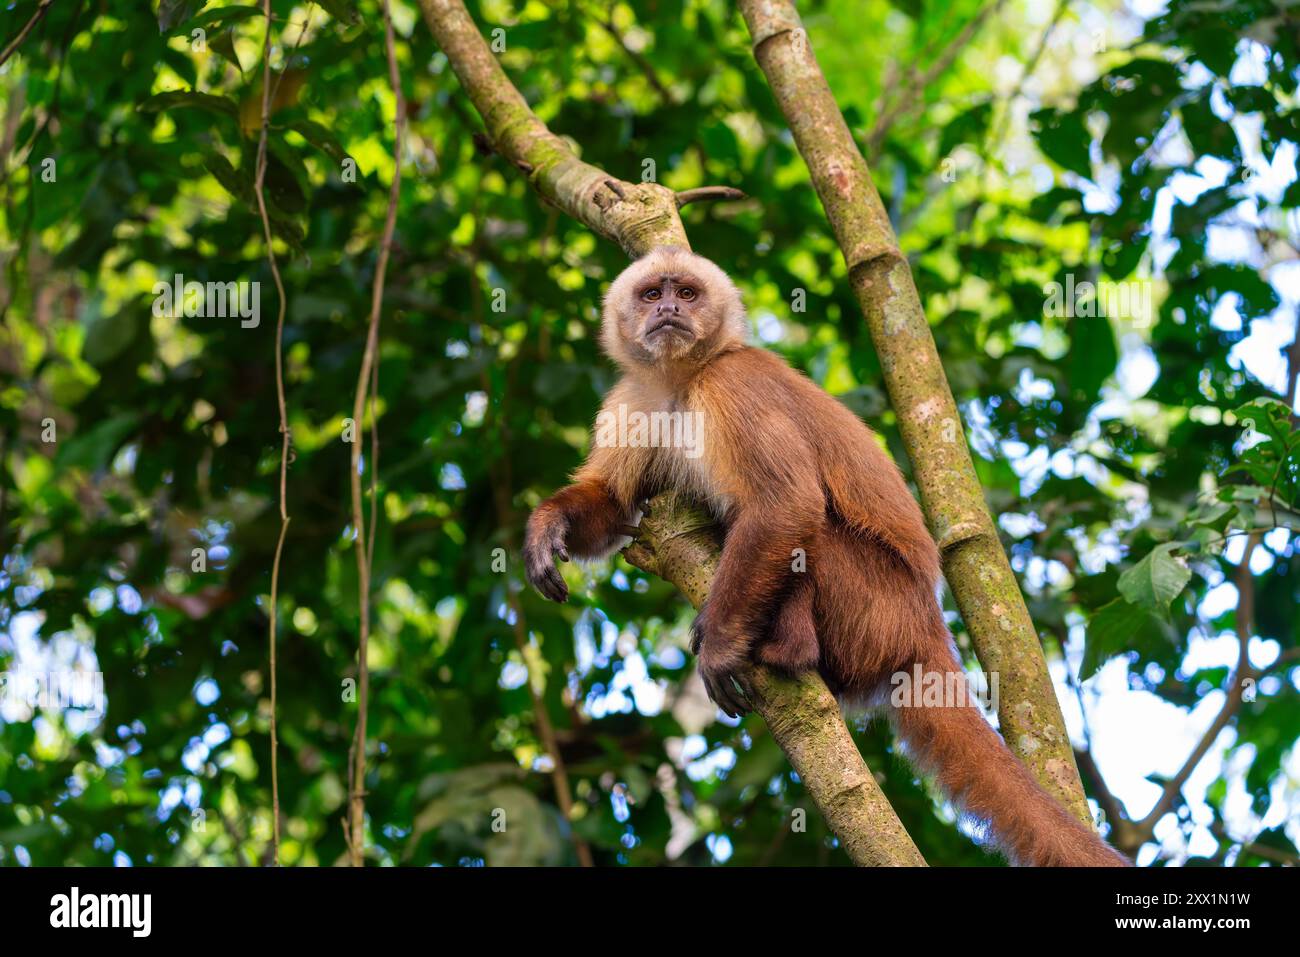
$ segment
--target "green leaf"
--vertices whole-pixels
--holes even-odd
[[[1235,132],[1230,124],[1218,118],[1210,107],[1210,97],[1208,92],[1197,100],[1184,106],[1181,111],[1184,129],[1194,150],[1200,155],[1212,155],[1239,160],[1240,150]]]
[[[1225,28],[1221,23],[1190,31],[1187,37],[1186,44],[1199,60],[1221,77],[1227,78],[1237,58],[1236,47],[1239,36],[1235,30]]]
[[[1254,443],[1241,452],[1238,461],[1227,471],[1247,473],[1259,485],[1268,490],[1266,498],[1276,498],[1284,504],[1294,506],[1300,499],[1300,432],[1293,426],[1291,413],[1285,403],[1271,398],[1261,398],[1235,409],[1235,413],[1245,430],[1245,438]],[[1255,441],[1260,435],[1267,441]]]
[[[321,124],[313,121],[303,119],[288,124],[288,128],[300,134],[311,144],[324,152],[337,162],[341,162],[348,158],[348,154],[330,130]]]
[[[1176,203],[1171,212],[1171,224],[1175,233],[1183,234],[1200,233],[1204,232],[1210,221],[1236,207],[1241,201],[1228,186],[1208,190],[1201,194],[1191,203]]]
[[[1062,167],[1088,179],[1092,177],[1090,154],[1091,136],[1086,127],[1083,114],[1077,111],[1067,113],[1054,109],[1044,109],[1033,114],[1032,119],[1037,124],[1035,132],[1039,147],[1046,156]]]
[[[1134,566],[1121,574],[1118,583],[1118,591],[1132,604],[1166,612],[1174,598],[1185,588],[1191,578],[1191,572],[1184,561],[1174,556],[1173,552],[1183,545],[1179,541],[1158,546]]]
[[[83,357],[87,363],[97,367],[103,366],[119,354],[132,343],[140,326],[147,319],[147,315],[138,311],[139,301],[132,301],[129,306],[106,316],[100,316],[90,324],[83,348]]]
[[[225,156],[218,154],[214,154],[205,160],[204,166],[219,183],[234,197],[249,203],[255,202],[253,190],[253,181],[251,175],[245,175],[241,170],[236,170]]]
[[[1110,319],[1103,315],[1092,317],[1076,315],[1070,322],[1069,328],[1072,348],[1064,361],[1068,363],[1071,391],[1090,403],[1095,402],[1106,379],[1115,373],[1119,360],[1119,353]]]
[[[318,0],[320,6],[326,10],[334,19],[347,25],[355,25],[361,21],[361,15],[355,0]]]
[[[966,143],[974,144],[984,136],[992,111],[992,103],[987,101],[978,104],[957,115],[944,129],[940,141],[938,155],[945,158],[959,145]]]
[[[230,29],[222,29],[216,36],[209,41],[209,45],[212,50],[237,67],[242,75],[243,68],[234,45],[234,31]]]
[[[212,25],[218,25],[222,28],[227,28],[236,23],[262,16],[263,12],[260,7],[248,5],[238,5],[220,7],[205,11],[193,19],[189,27],[210,29]]]
[[[171,31],[181,24],[189,20],[205,6],[208,0],[160,0],[157,16],[160,33],[165,34]]]
[[[1080,665],[1079,680],[1084,681],[1093,676],[1107,660],[1119,654],[1134,650],[1140,636],[1150,633],[1153,622],[1151,613],[1122,599],[1115,599],[1097,611],[1088,622],[1084,652]]]
[[[72,437],[63,445],[57,458],[58,464],[63,467],[79,467],[91,471],[98,471],[108,466],[120,446],[138,423],[140,416],[130,413],[123,413],[104,420],[85,432]]]
[[[144,113],[155,113],[178,108],[189,108],[202,109],[210,112],[232,116],[238,116],[238,105],[233,99],[195,91],[168,91],[152,95],[137,105],[137,111]]]

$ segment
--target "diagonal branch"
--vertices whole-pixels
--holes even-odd
[[[945,574],[985,670],[1000,677],[1000,728],[1008,744],[1041,784],[1083,822],[1092,824],[1071,746],[1035,628],[983,497],[950,388],[909,267],[869,173],[811,49],[807,35],[790,0],[741,0],[740,6],[751,35],[754,54],[789,125],[846,260],[850,281],[868,325],[921,495],[927,519],[943,553]]]
[[[19,31],[14,38],[0,53],[0,65],[4,64],[17,50],[28,35],[44,17],[52,4],[54,0],[40,0],[37,10],[25,25]]]
[[[420,0],[423,17],[485,124],[495,150],[525,172],[538,194],[606,239],[616,242],[631,257],[659,245],[688,245],[671,190],[654,183],[631,183],[613,179],[608,173],[577,158],[562,138],[552,133],[532,111],[502,69],[460,0]]]
[[[690,246],[678,212],[678,194],[655,183],[626,183],[581,160],[534,115],[498,63],[460,0],[419,0],[425,20],[483,120],[496,151],[524,171],[539,196],[636,257],[659,245]],[[858,752],[832,697],[819,677],[810,674],[795,682],[758,670],[752,678],[757,708],[852,860],[859,865],[924,865],[922,858]],[[717,536],[708,519],[676,496],[659,496],[642,525],[639,538],[627,551],[628,561],[675,584],[697,605],[706,594],[719,553]]]
[[[539,680],[545,681],[530,661],[527,618],[513,582],[507,582],[504,590],[513,621],[514,640],[527,676],[527,682],[537,733],[552,765],[551,774],[557,805],[563,818],[571,824],[575,819],[573,793],[568,770],[546,702],[539,688]],[[509,456],[503,456],[498,460],[488,459],[487,469],[498,520],[506,527],[505,544],[512,553],[518,548],[513,533],[511,490],[514,486]],[[590,846],[574,828],[570,827],[569,836],[580,866],[591,867],[595,864]],[[472,320],[480,338],[485,324],[482,290],[473,282],[470,287]],[[507,419],[496,420],[496,403],[488,403],[483,426],[499,433],[504,446],[509,444],[509,432]],[[488,367],[481,364],[479,372],[480,387],[485,395],[493,394]],[[479,262],[482,252],[477,234],[470,247],[474,263]]]
[[[672,106],[677,105],[676,99],[671,91],[659,76],[657,71],[649,58],[631,46],[617,26],[614,19],[612,9],[602,13],[592,10],[587,12],[611,37],[624,53],[637,67],[665,105]]]
[[[793,680],[762,668],[753,668],[746,683],[755,697],[755,709],[762,717],[829,825],[855,864],[924,866],[924,861],[862,758],[843,720],[839,706],[819,676],[811,672]],[[706,514],[672,494],[656,497],[638,529],[638,538],[623,552],[629,562],[670,582],[698,609],[706,597],[717,566],[721,545],[714,525]]]
[[[1254,579],[1250,569],[1250,559],[1259,541],[1258,534],[1250,534],[1236,573],[1235,585],[1238,591],[1238,603],[1235,615],[1238,644],[1238,660],[1227,685],[1225,699],[1218,713],[1175,775],[1165,783],[1164,790],[1150,813],[1135,825],[1138,843],[1151,839],[1155,828],[1162,817],[1174,808],[1188,779],[1218,739],[1220,734],[1240,709],[1248,684],[1253,684],[1261,674],[1249,661],[1249,644],[1254,628]]]
[[[868,150],[874,162],[883,146],[888,133],[898,120],[915,110],[935,80],[946,72],[960,53],[973,39],[984,22],[1004,5],[1005,0],[993,0],[978,11],[974,16],[953,39],[936,60],[926,70],[921,71],[918,64],[914,64],[910,71],[910,76],[903,85],[905,90],[898,100],[882,110],[867,138]]]

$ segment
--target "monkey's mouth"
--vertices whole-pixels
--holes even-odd
[[[680,320],[670,316],[658,320],[648,326],[645,334],[647,338],[661,332],[671,330],[684,335],[693,335],[692,330],[685,323]]]

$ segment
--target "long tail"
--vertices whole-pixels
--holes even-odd
[[[1037,784],[1025,766],[1011,753],[1002,739],[970,703],[953,706],[891,707],[892,719],[914,762],[923,770],[934,773],[943,791],[966,812],[988,825],[994,839],[1014,864],[1036,866],[1131,866],[1131,862],[1108,845],[1090,827],[1083,824]],[[955,658],[923,662],[923,671],[949,675],[959,666]]]

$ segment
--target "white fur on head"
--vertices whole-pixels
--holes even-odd
[[[619,319],[636,300],[635,291],[649,276],[669,272],[693,276],[706,295],[710,311],[721,310],[720,320],[716,329],[708,333],[700,343],[705,354],[730,346],[743,344],[748,333],[745,309],[738,290],[725,272],[710,260],[678,246],[660,246],[633,262],[610,285],[603,300],[601,339],[602,346],[607,355],[621,366],[627,367],[635,361],[619,329]]]

